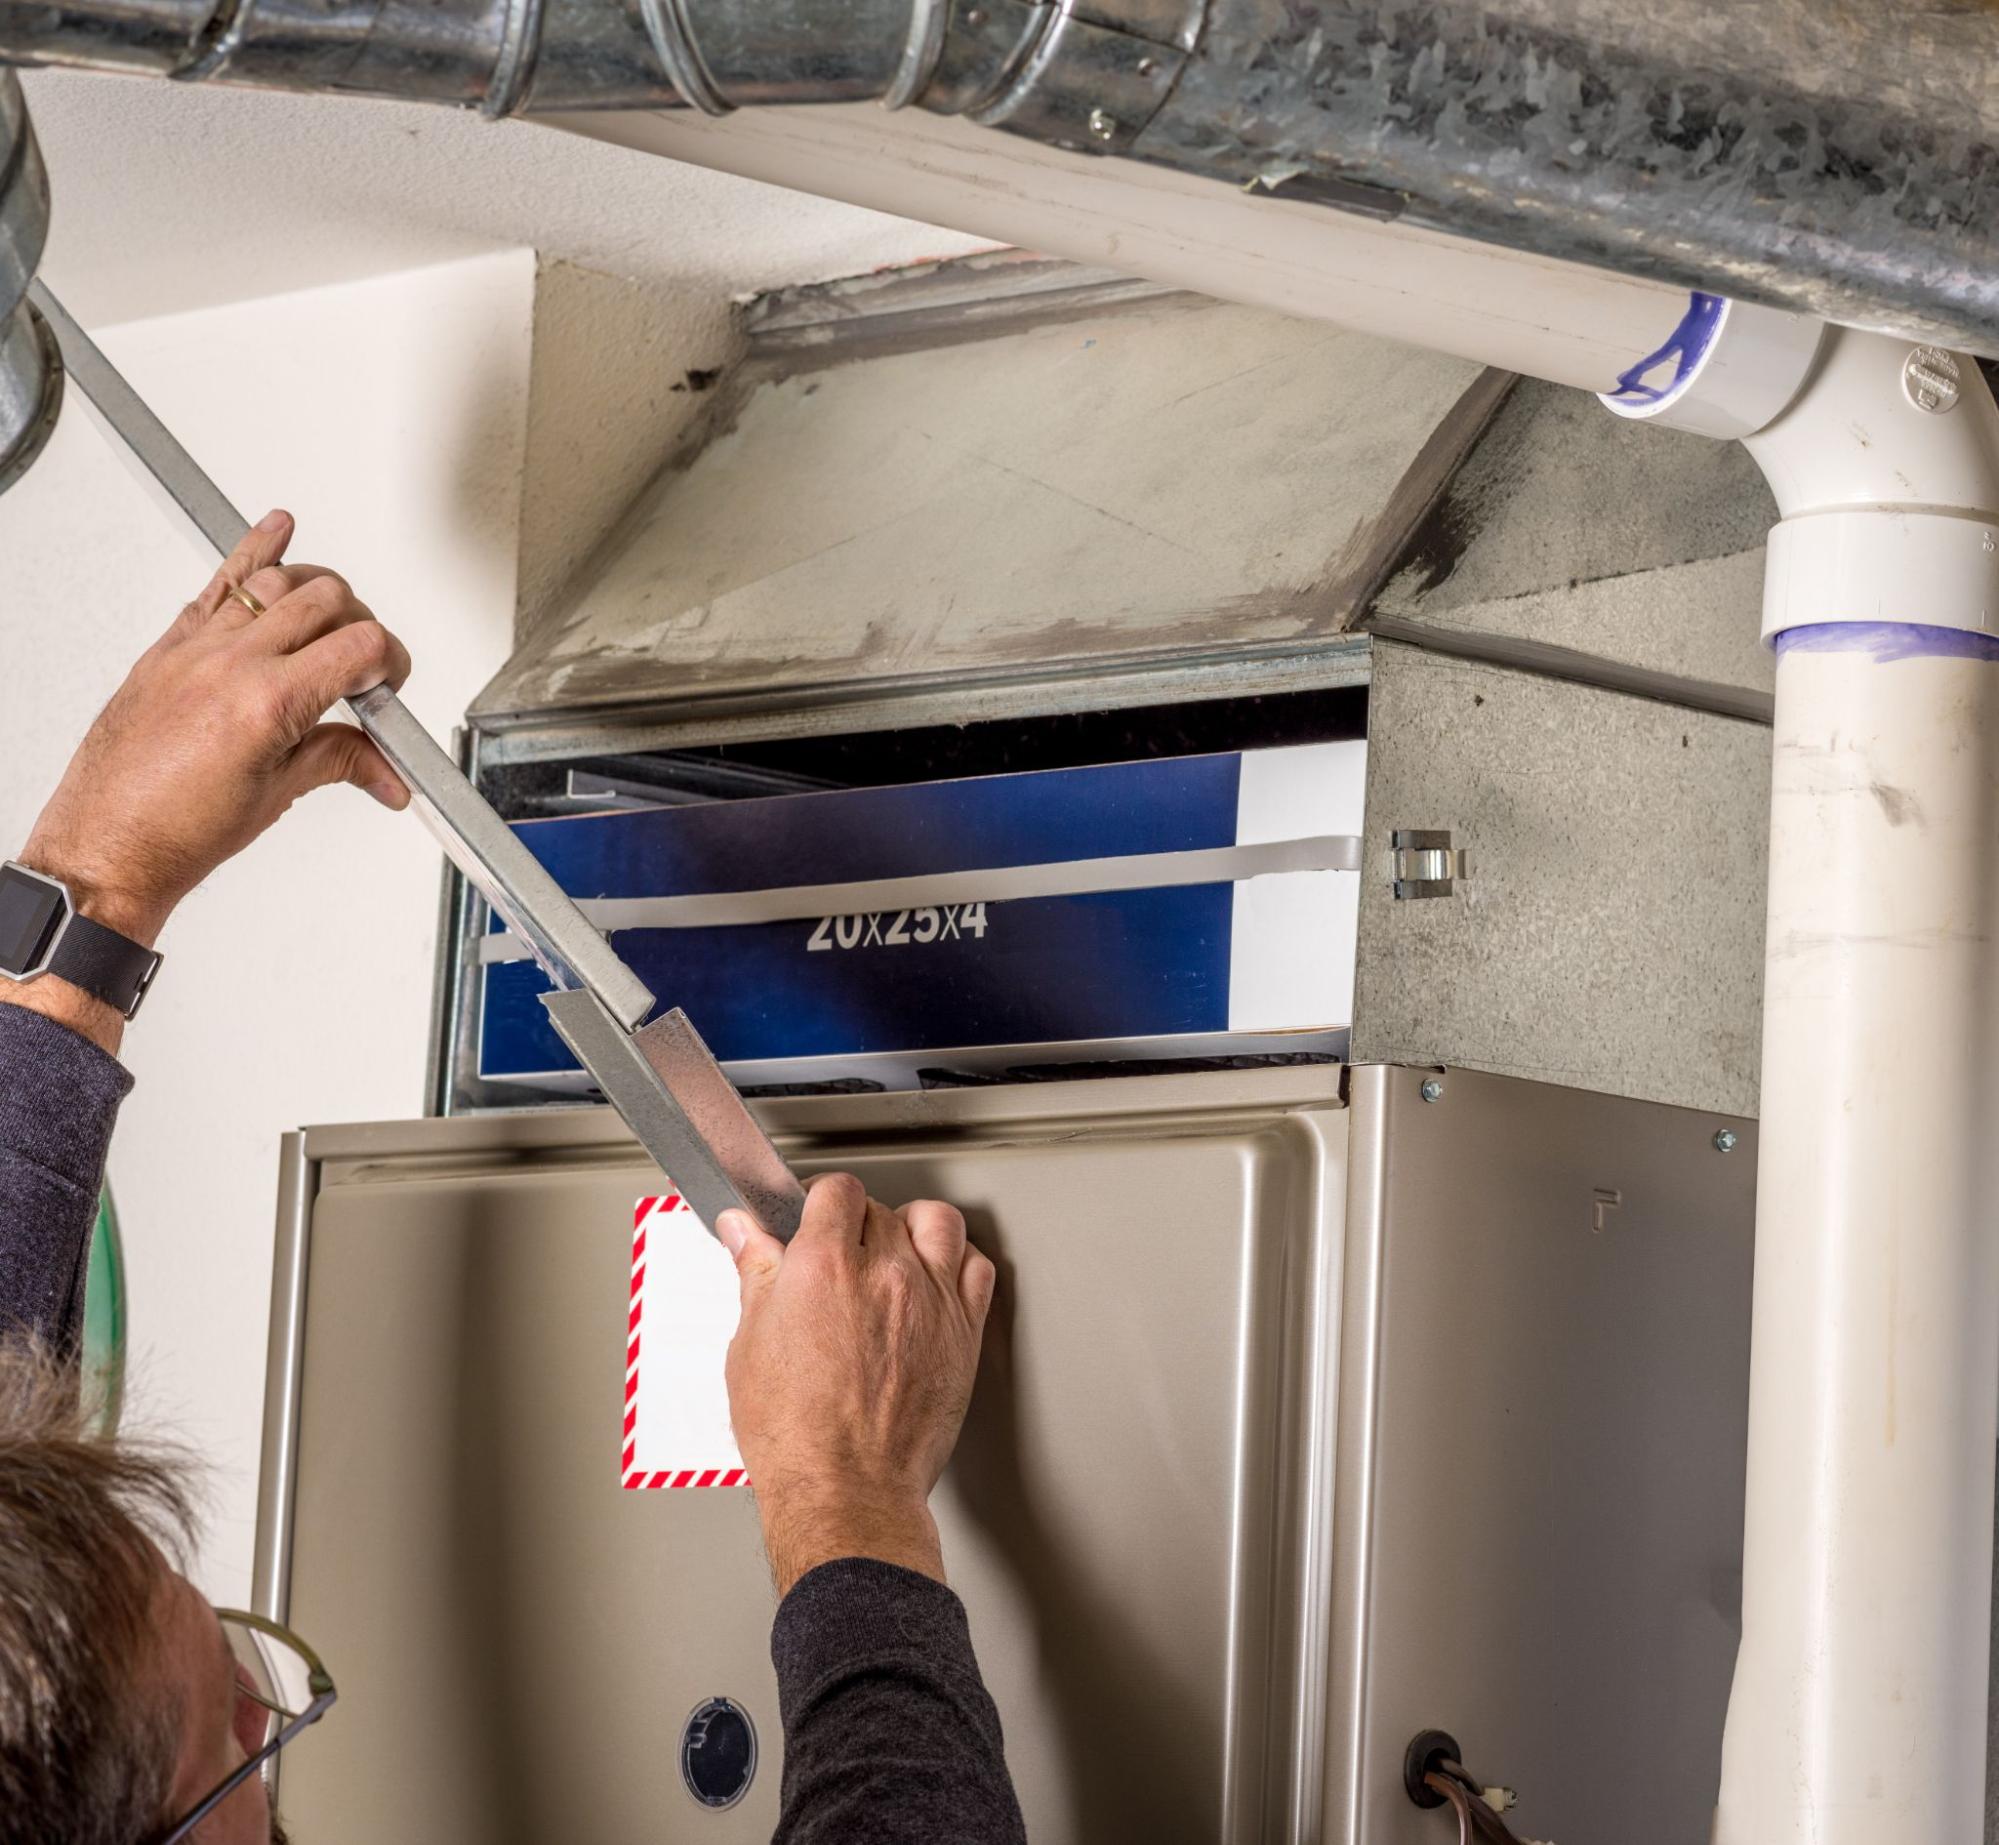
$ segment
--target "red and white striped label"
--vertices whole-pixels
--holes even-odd
[[[677,1194],[638,1199],[634,1214],[621,1477],[626,1489],[732,1487],[749,1484],[729,1428],[724,1366],[739,1307],[735,1270],[728,1256]]]

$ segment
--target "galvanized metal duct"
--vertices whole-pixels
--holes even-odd
[[[490,114],[684,104],[713,113],[750,105],[871,99],[958,114],[1049,142],[1112,154],[1848,322],[1999,354],[1999,8],[1974,0],[1905,10],[1849,0],[1778,0],[1727,9],[1697,0],[0,0],[0,56],[300,89],[364,93],[477,107]]]
[[[47,176],[16,75],[0,68],[0,491],[4,491],[36,459],[54,426],[62,399],[63,373],[54,338],[25,298],[46,239],[50,203]]]
[[[1709,0],[1394,0],[1212,0],[1198,56],[1133,150],[1143,159],[1282,189],[1373,187],[1384,208],[1443,229],[1848,323],[1999,354],[1999,11],[1979,0],[1900,8],[1856,0],[1760,0],[1754,5],[1716,5]]]

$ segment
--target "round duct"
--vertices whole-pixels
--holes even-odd
[[[19,82],[13,71],[0,68],[0,492],[11,486],[37,457],[55,425],[62,400],[63,372],[58,348],[50,329],[27,301],[27,292],[44,249],[49,221],[49,186]]]

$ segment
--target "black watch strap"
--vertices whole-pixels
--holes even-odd
[[[128,1020],[135,1016],[164,957],[79,913],[71,913],[46,970],[116,1008]]]

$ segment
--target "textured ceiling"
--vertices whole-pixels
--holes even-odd
[[[493,124],[452,110],[196,87],[45,70],[24,75],[55,192],[55,221],[43,274],[81,320],[102,325],[313,286],[519,245],[620,276],[739,292],[988,247],[974,239],[518,122]]]

